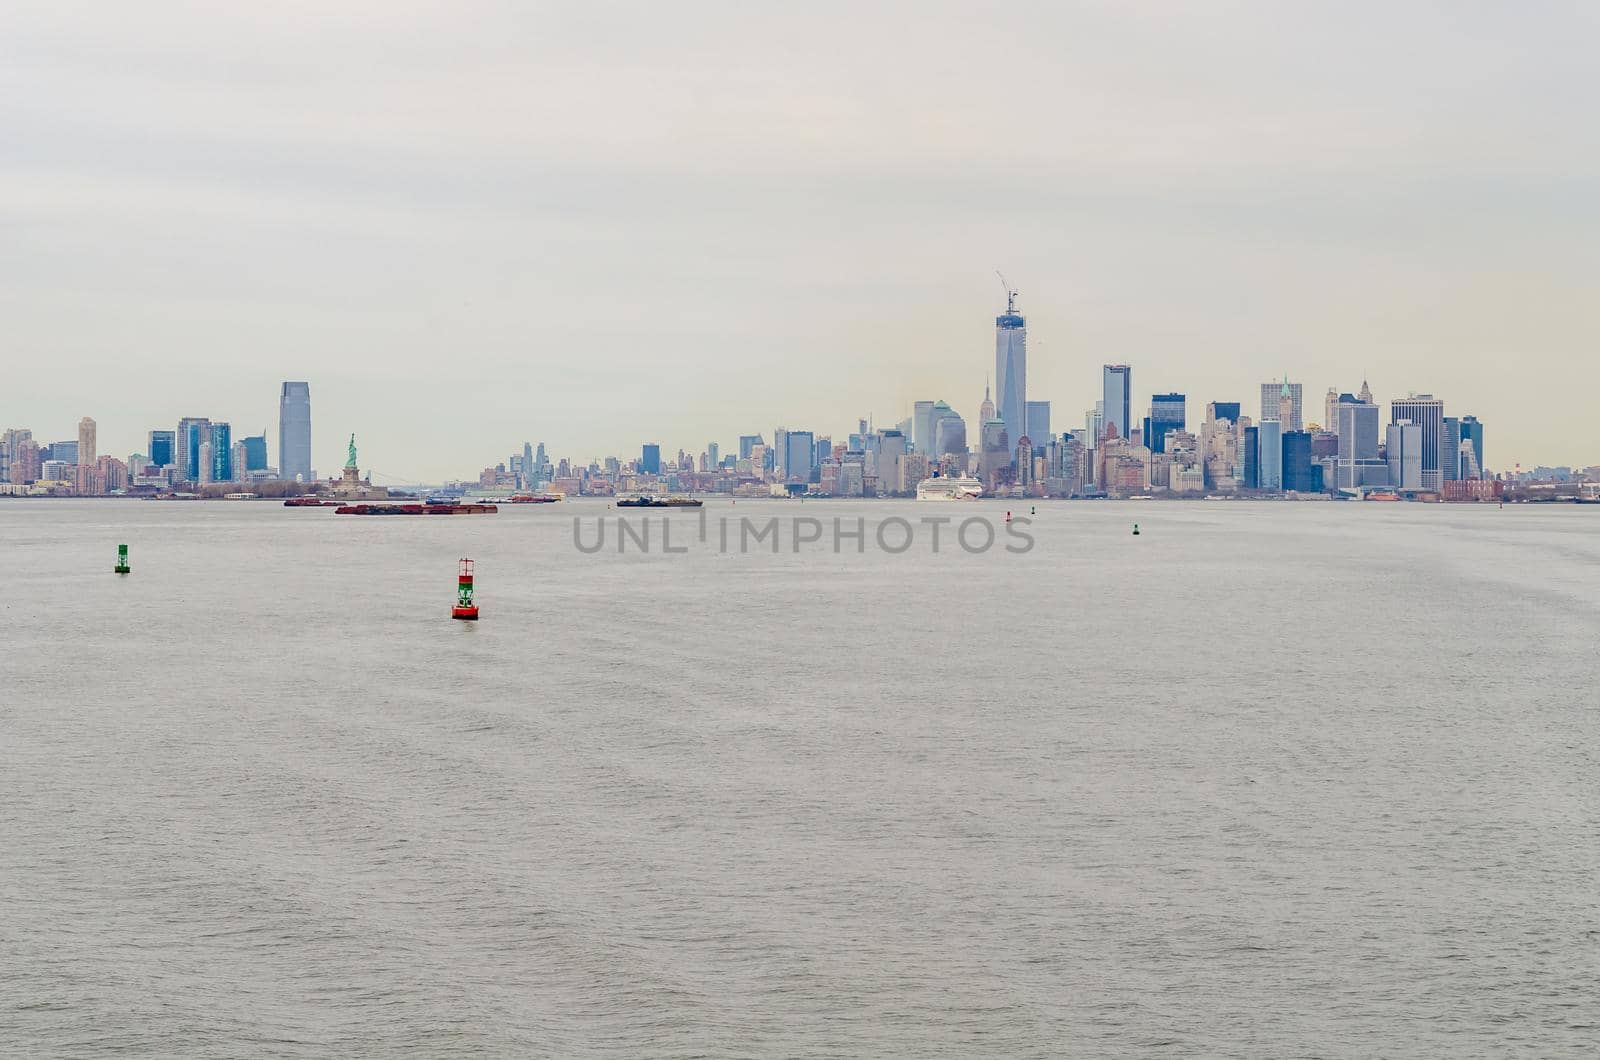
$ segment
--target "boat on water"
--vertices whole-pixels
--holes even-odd
[[[338,506],[335,511],[335,515],[404,516],[494,514],[499,510],[494,504],[461,503],[391,504],[372,503]]]
[[[541,493],[539,494],[517,494],[510,497],[508,502],[518,504],[532,504],[555,503],[563,499],[562,495]]]
[[[313,496],[298,496],[286,499],[283,503],[283,507],[323,507],[327,506],[338,507],[338,502],[323,499]]]
[[[624,498],[616,501],[616,506],[620,508],[625,507],[672,508],[680,507],[698,508],[703,506],[703,501],[693,498],[677,496],[662,498],[646,495],[635,497]]]
[[[936,476],[921,481],[917,486],[916,497],[918,501],[950,501],[973,500],[983,496],[983,485],[978,479],[966,476],[956,477],[940,477]]]

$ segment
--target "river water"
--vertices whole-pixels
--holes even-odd
[[[691,513],[673,514],[675,553],[575,549],[574,517],[592,544],[603,502],[506,507],[496,516],[363,520],[263,503],[3,500],[0,524],[0,1054],[61,1057],[724,1056],[1583,1057],[1600,1049],[1600,511],[1587,508],[1265,503],[1055,503],[1039,506],[1028,552],[1005,552],[1004,504],[709,502],[706,544]],[[824,539],[795,551],[715,547],[721,519],[815,517]],[[930,543],[919,517],[988,516],[1001,542],[986,552]],[[477,560],[479,624],[450,621],[458,556]],[[873,532],[893,517],[911,519],[912,547],[885,553]],[[831,548],[833,518],[867,520],[864,547]],[[125,541],[134,573],[110,573]]]

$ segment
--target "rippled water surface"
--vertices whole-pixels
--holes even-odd
[[[1029,554],[875,550],[724,554],[695,542],[686,554],[577,553],[571,518],[606,513],[601,503],[505,508],[495,517],[361,520],[263,503],[0,502],[0,1054],[73,1057],[754,1056],[1582,1057],[1600,1049],[1600,512],[1586,508],[1226,503],[1041,505]],[[948,513],[951,505],[711,502],[706,514],[865,519]],[[481,623],[449,621],[457,556],[477,559]],[[117,543],[130,544],[134,574],[111,574]]]

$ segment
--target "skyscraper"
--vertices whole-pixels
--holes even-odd
[[[1051,403],[1047,401],[1038,401],[1030,400],[1025,403],[1025,414],[1029,435],[1037,452],[1051,440]]]
[[[241,444],[243,448],[243,468],[235,467],[235,472],[264,471],[268,466],[268,448],[265,430],[260,436],[248,436],[242,439]]]
[[[1102,428],[1103,436],[1111,436],[1110,428],[1115,427],[1115,437],[1127,439],[1133,425],[1131,421],[1131,367],[1127,365],[1107,365],[1103,366],[1103,419]]]
[[[1303,431],[1283,432],[1281,441],[1282,453],[1281,471],[1284,489],[1299,492],[1313,492],[1318,489],[1312,459],[1311,433]]]
[[[996,318],[996,362],[995,385],[998,392],[996,416],[1005,424],[1008,443],[1013,446],[1027,432],[1026,417],[1026,320],[1015,308],[1016,291],[1009,291],[1006,313]],[[982,427],[988,437],[987,423]]]
[[[934,402],[930,400],[915,401],[913,406],[911,444],[914,450],[926,454],[932,450],[932,414]]]
[[[1353,489],[1364,486],[1380,485],[1388,482],[1387,469],[1378,456],[1380,410],[1376,405],[1357,401],[1350,394],[1340,395],[1336,410],[1336,423],[1338,438],[1338,451],[1336,459],[1336,486],[1341,489]]]
[[[1421,475],[1419,489],[1440,490],[1442,481],[1441,466],[1445,459],[1454,460],[1454,454],[1444,458],[1445,434],[1443,420],[1443,402],[1428,393],[1391,401],[1391,424],[1408,422],[1418,425],[1421,430]]]
[[[784,431],[783,444],[786,450],[782,457],[785,481],[792,482],[806,483],[810,481],[815,457],[815,437],[812,431]]]
[[[202,417],[186,417],[180,420],[176,434],[177,456],[176,461],[180,479],[191,482],[200,482],[202,465],[200,448],[209,438],[209,419]]]
[[[1475,459],[1480,475],[1487,476],[1486,467],[1484,460],[1484,443],[1483,426],[1476,416],[1469,415],[1461,418],[1460,425],[1460,433],[1462,442],[1470,442],[1475,454]]]
[[[1389,424],[1385,446],[1391,484],[1401,489],[1412,490],[1424,488],[1426,472],[1424,466],[1428,450],[1423,426],[1408,420]],[[1432,447],[1437,457],[1437,444]],[[1439,473],[1435,467],[1434,474]]]
[[[234,471],[232,457],[231,426],[228,422],[211,423],[208,441],[211,464],[210,482],[230,482],[234,480]]]
[[[1261,419],[1278,419],[1284,433],[1302,430],[1302,383],[1289,383],[1286,376],[1284,380],[1261,384]]]
[[[950,454],[966,455],[967,445],[965,422],[946,402],[940,401],[935,403],[934,409],[930,417],[933,435],[933,442],[929,454],[931,461]]]
[[[1165,452],[1165,436],[1169,430],[1186,430],[1186,396],[1179,393],[1169,393],[1162,395],[1154,395],[1151,400],[1150,414],[1143,444],[1154,452]]]
[[[1226,419],[1235,424],[1241,422],[1241,402],[1212,402],[1207,405],[1207,417],[1213,421]]]
[[[1280,421],[1274,418],[1263,420],[1258,426],[1257,434],[1258,448],[1257,473],[1258,477],[1258,488],[1264,490],[1279,490],[1283,489],[1282,466],[1282,434]]]
[[[639,470],[644,473],[651,474],[660,474],[660,444],[652,443],[643,444]]]
[[[1248,426],[1242,430],[1243,466],[1243,475],[1242,488],[1249,489],[1259,488],[1259,426]]]
[[[175,461],[174,445],[175,441],[175,432],[166,430],[150,430],[148,434],[148,462],[157,468],[173,465]]]
[[[279,446],[279,475],[284,480],[309,482],[313,479],[312,458],[312,428],[309,383],[302,381],[287,381],[282,383],[280,401]]]
[[[902,432],[896,429],[878,431],[875,462],[879,493],[892,494],[900,491],[901,464],[906,455],[906,440]]]
[[[96,421],[86,416],[80,420],[78,427],[78,447],[77,462],[81,465],[94,465],[98,459],[97,450],[97,428]]]

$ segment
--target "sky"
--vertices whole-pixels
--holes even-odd
[[[537,3],[281,0],[271,4],[10,2],[0,7],[0,426],[30,427],[41,440],[75,437],[79,416],[98,420],[101,452],[143,452],[145,432],[192,414],[231,421],[236,436],[267,428],[275,460],[279,381],[311,381],[317,469],[336,472],[353,431],[365,466],[394,481],[470,476],[530,441],[583,461],[658,441],[667,454],[785,426],[843,437],[860,417],[891,426],[919,399],[944,399],[972,421],[991,373],[1003,271],[1029,320],[1029,399],[1052,400],[1055,430],[1081,425],[1107,362],[1131,363],[1136,411],[1156,392],[1188,393],[1192,429],[1211,399],[1258,405],[1260,382],[1285,375],[1304,384],[1307,420],[1320,419],[1324,392],[1370,384],[1378,401],[1425,391],[1484,421],[1489,466],[1600,463],[1600,121],[1600,6],[1578,3],[943,3]]]

